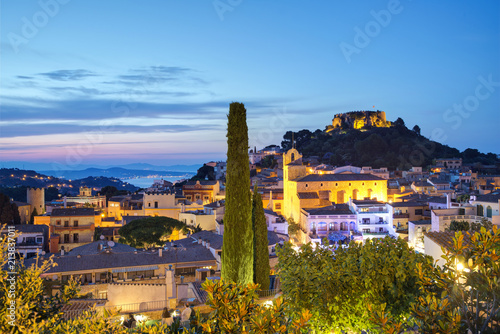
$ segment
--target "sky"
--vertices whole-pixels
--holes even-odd
[[[315,1],[211,0],[207,1],[49,0],[2,0],[0,7],[0,160],[48,163],[71,170],[90,164],[98,165],[148,163],[159,165],[203,163],[212,160],[225,160],[227,117],[230,102],[242,102],[246,105],[250,147],[280,144],[286,130],[325,129],[335,114],[356,110],[384,110],[388,120],[403,119],[409,129],[418,123],[424,136],[461,150],[468,148],[500,154],[498,131],[500,123],[500,2],[496,1]]]

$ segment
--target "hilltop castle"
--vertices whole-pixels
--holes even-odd
[[[331,131],[338,128],[343,129],[360,129],[364,127],[391,127],[391,122],[386,120],[386,115],[384,111],[376,111],[353,111],[345,113],[336,114],[332,120],[332,127],[329,126],[327,131]]]

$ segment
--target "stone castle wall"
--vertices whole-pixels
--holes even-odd
[[[360,129],[366,126],[373,127],[390,127],[392,123],[386,120],[386,115],[384,111],[353,111],[351,112],[336,114],[332,121],[332,125],[333,129],[345,127],[351,129]]]

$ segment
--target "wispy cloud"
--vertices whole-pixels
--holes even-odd
[[[90,77],[96,76],[96,74],[90,71],[83,69],[78,69],[74,70],[59,70],[43,73],[39,73],[39,75],[53,80],[60,81],[75,81],[84,79]]]

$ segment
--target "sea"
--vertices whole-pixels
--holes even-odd
[[[155,176],[142,177],[122,179],[123,182],[126,182],[131,184],[137,187],[144,188],[146,188],[151,187],[155,180],[161,180],[161,179],[169,181],[173,183],[176,181],[180,181],[185,179],[189,179],[197,173],[186,173],[185,175],[175,176]]]

